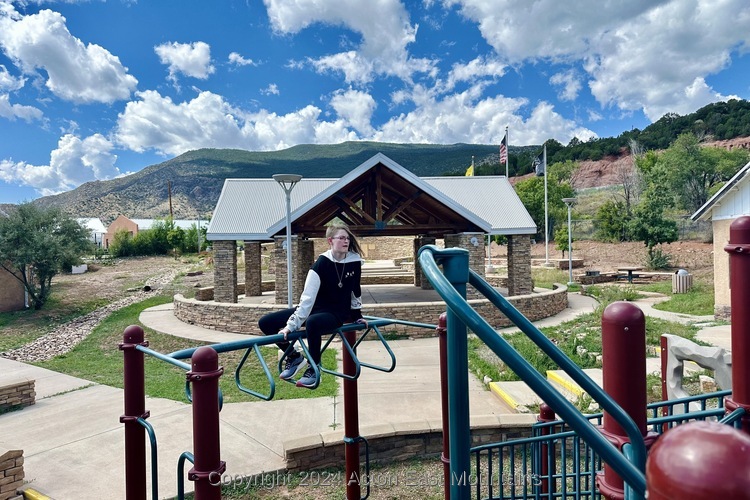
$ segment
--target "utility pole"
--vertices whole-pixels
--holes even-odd
[[[171,186],[171,181],[168,180],[168,191],[169,205],[170,215],[170,219],[174,220],[173,215],[172,203]]]

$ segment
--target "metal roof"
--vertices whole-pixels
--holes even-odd
[[[102,222],[99,218],[76,218],[77,222],[84,227],[92,232],[99,233],[106,233],[107,230]]]
[[[291,218],[293,222],[311,212],[322,202],[328,199],[377,165],[383,165],[433,199],[455,212],[470,223],[491,234],[536,234],[536,226],[505,176],[461,177],[440,177],[420,178],[380,152],[339,179],[302,179],[291,191]],[[283,189],[272,179],[226,179],[207,231],[207,239],[212,240],[241,240],[254,241],[271,239],[286,228],[286,199]]]
[[[443,193],[449,198],[455,200],[465,208],[489,223],[491,227],[490,234],[506,235],[519,234],[536,234],[537,230],[535,223],[510,183],[505,176],[476,176],[472,177],[431,177],[422,179]]]
[[[723,198],[730,193],[733,188],[744,181],[750,178],[750,162],[743,167],[723,186],[700,208],[691,216],[691,220],[710,220],[713,208],[721,204],[722,198]]]

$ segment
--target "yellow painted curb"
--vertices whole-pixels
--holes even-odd
[[[51,498],[35,490],[28,488],[23,491],[23,496],[25,500],[52,500]]]
[[[586,393],[576,383],[561,376],[553,371],[547,371],[546,374],[548,380],[556,383],[563,388],[578,397],[582,396]]]
[[[489,386],[490,390],[504,401],[513,409],[517,409],[518,404],[507,392],[502,389],[494,382],[490,382]]]

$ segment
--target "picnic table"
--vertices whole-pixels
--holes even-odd
[[[632,266],[621,266],[623,267],[618,267],[618,272],[627,272],[627,279],[629,283],[632,283],[633,277],[633,272],[642,270],[643,268],[644,267]]]

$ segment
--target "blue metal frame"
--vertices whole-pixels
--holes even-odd
[[[544,499],[561,498],[600,498],[595,483],[596,474],[602,471],[602,460],[586,443],[581,443],[578,434],[563,420],[533,424],[532,437],[483,445],[473,448],[475,470],[483,470],[482,460],[487,461],[487,470],[496,472],[492,476],[505,478],[504,471],[508,469],[516,471],[508,477],[531,479],[536,487],[518,491],[504,481],[504,489],[495,489],[493,484],[478,481],[476,485],[476,497],[496,500],[530,498]],[[646,407],[651,415],[647,422],[648,428],[660,433],[671,427],[695,420],[712,420],[730,424],[737,421],[739,411],[722,418],[725,413],[723,402],[729,391],[721,391],[671,401],[651,403]],[[506,466],[502,461],[517,454],[519,449],[526,454],[520,464],[512,463]],[[690,413],[672,413],[676,410],[692,403],[697,403],[702,410]],[[603,412],[583,416],[593,425],[601,425]],[[625,499],[642,498],[625,482]],[[559,470],[542,476],[542,460],[547,460],[548,472],[554,464]],[[622,451],[626,458],[633,459],[632,446],[626,444]],[[547,446],[554,451],[545,455],[541,453],[542,446]],[[541,485],[546,482],[550,489],[546,494],[541,491]],[[664,408],[668,409],[669,415],[659,416]],[[709,409],[715,403],[717,407]]]
[[[511,369],[559,415],[641,496],[645,495],[645,444],[638,428],[629,416],[592,380],[504,298],[480,277],[468,269],[468,251],[455,248],[443,250],[430,245],[420,248],[419,260],[426,277],[448,305],[448,364],[449,382],[451,499],[468,499],[470,494],[469,485],[461,480],[470,475],[469,463],[468,374],[466,344],[466,327],[470,328]],[[471,283],[512,321],[567,373],[623,427],[632,443],[634,462],[629,461],[568,401],[556,390],[466,302],[466,282]],[[443,273],[439,271],[438,263],[443,265]]]

